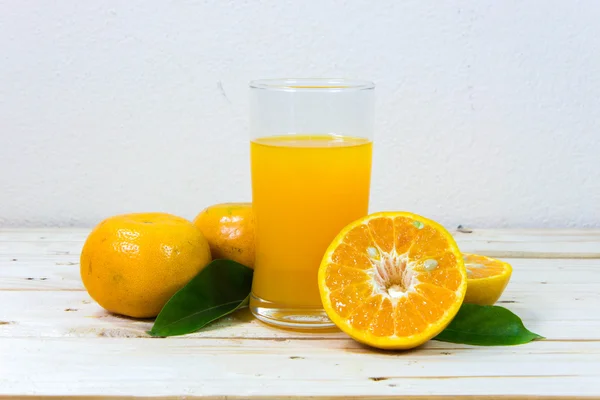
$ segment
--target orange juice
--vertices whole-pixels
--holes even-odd
[[[253,204],[256,224],[256,256],[252,295],[281,308],[322,308],[317,283],[317,271],[326,248],[343,227],[368,213],[372,150],[372,142],[367,139],[326,135],[285,135],[256,139],[251,142],[251,161]]]

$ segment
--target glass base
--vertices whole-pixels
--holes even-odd
[[[293,329],[313,329],[330,328],[335,326],[322,308],[281,308],[275,303],[263,299],[256,296],[252,293],[250,300],[250,309],[253,315],[259,320],[268,324],[284,328]]]

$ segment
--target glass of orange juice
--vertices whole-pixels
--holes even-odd
[[[322,308],[317,281],[318,269],[326,249],[343,227],[368,213],[371,171],[374,109],[374,84],[370,82],[341,79],[269,79],[250,82],[252,200],[256,230],[256,258],[250,306],[252,313],[263,322],[290,328],[321,328],[333,326]]]

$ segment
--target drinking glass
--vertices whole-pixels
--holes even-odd
[[[251,141],[250,146],[253,208],[256,231],[256,258],[250,306],[252,313],[263,322],[290,328],[317,328],[333,326],[322,307],[317,280],[318,269],[326,249],[344,226],[368,213],[371,174],[374,106],[374,86],[373,82],[342,79],[269,79],[252,81],[250,85]]]

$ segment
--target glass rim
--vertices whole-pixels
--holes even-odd
[[[339,78],[276,78],[274,79],[259,79],[250,81],[249,85],[251,89],[272,90],[277,91],[300,92],[328,92],[373,90],[376,83],[366,80]]]

